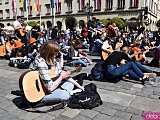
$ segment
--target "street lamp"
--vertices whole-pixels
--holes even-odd
[[[90,19],[90,13],[92,12],[93,8],[94,7],[90,6],[90,0],[88,4],[88,1],[87,3],[84,7],[84,11],[87,15],[87,21],[91,20]]]

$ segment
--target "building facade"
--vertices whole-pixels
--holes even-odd
[[[23,16],[25,22],[28,21],[38,21],[45,22],[49,21],[58,24],[62,23],[62,29],[66,29],[66,27],[70,27],[71,28],[74,26],[78,26],[78,24],[79,20],[83,20],[87,22],[87,20],[91,18],[90,17],[94,16],[98,19],[111,19],[115,17],[118,17],[122,19],[126,23],[128,27],[138,27],[141,22],[145,22],[148,30],[153,30],[157,29],[156,25],[156,21],[160,19],[160,0],[54,0],[54,8],[51,7],[51,5],[50,0],[28,0],[28,6],[29,6],[27,11],[24,10],[24,6],[21,1],[22,0],[16,0],[16,15],[14,11],[13,10],[12,6],[13,4],[12,0],[0,0],[0,22],[5,23],[3,24],[12,23],[14,22],[17,14],[18,15]],[[39,1],[40,6],[39,11],[35,10],[35,1]],[[55,14],[55,18],[54,20],[54,16]]]

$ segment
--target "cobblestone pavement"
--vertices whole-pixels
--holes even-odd
[[[160,112],[160,98],[159,100],[160,94],[160,78],[158,75],[155,85],[151,86],[147,85],[148,86],[143,86],[136,81],[131,81],[129,80],[125,81],[121,80],[120,82],[116,83],[103,82],[84,80],[84,85],[88,84],[88,83],[92,82],[96,84],[101,97],[103,101],[103,105],[90,110],[78,109],[71,109],[67,107],[63,109],[58,110],[45,113],[35,112],[31,109],[24,110],[17,107],[18,103],[20,104],[22,101],[22,97],[11,94],[11,91],[19,90],[19,77],[26,69],[19,69],[7,66],[8,62],[9,61],[1,59],[0,62],[0,116],[0,120],[45,120],[43,119],[52,120],[92,120],[142,120],[142,113],[150,111]],[[93,65],[88,66],[87,68],[83,68],[81,72],[91,73],[89,72],[97,60],[101,59],[97,56],[89,56],[93,60]],[[160,72],[160,68],[149,67],[155,71]],[[65,67],[65,69],[70,70],[75,69],[72,67]],[[48,109],[48,107],[41,107],[40,110]]]

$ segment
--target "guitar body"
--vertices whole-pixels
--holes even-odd
[[[22,37],[23,36],[25,35],[25,31],[24,28],[19,28],[18,31]]]
[[[108,57],[108,53],[103,51],[102,52],[102,56],[103,60],[106,60]]]
[[[39,75],[38,71],[29,71],[25,72],[20,76],[19,81],[19,86],[20,90],[22,90],[26,99],[30,102],[33,103],[40,101],[45,95],[47,92],[47,90],[43,84],[39,76]],[[55,72],[52,70],[50,70],[51,77],[54,77],[55,76]]]
[[[1,45],[0,48],[0,56],[2,56],[6,55],[6,49],[5,45]]]

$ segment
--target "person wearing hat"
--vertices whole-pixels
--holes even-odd
[[[32,62],[34,60],[38,53],[37,40],[34,38],[30,38],[29,40],[29,44],[26,48],[26,50],[28,58],[30,58]]]

